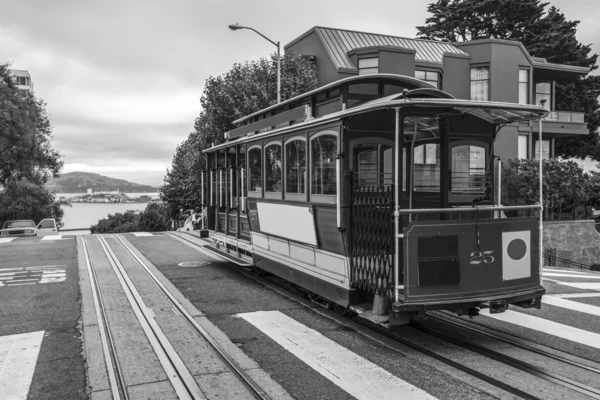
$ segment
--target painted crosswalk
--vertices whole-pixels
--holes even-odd
[[[406,382],[328,338],[278,311],[259,311],[239,315],[312,368],[351,395],[358,399],[374,399],[389,398],[391,392],[395,398],[408,399],[436,399],[426,392]]]
[[[9,243],[15,239],[17,238],[0,238],[0,244],[5,243]]]
[[[18,400],[26,400],[27,398],[40,349],[44,335],[44,331],[37,331],[28,333],[4,336],[0,336],[0,393],[3,399]]]
[[[499,314],[490,314],[489,309],[480,310],[480,314],[497,320],[509,323],[533,330],[543,332],[567,340],[600,349],[600,334],[573,327],[568,325],[562,324],[542,318],[509,310]]]
[[[64,282],[66,279],[66,272],[65,265],[48,265],[46,266],[37,266],[10,268],[6,268],[0,269],[0,287],[18,286]]]

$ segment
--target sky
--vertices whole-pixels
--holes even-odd
[[[187,138],[200,111],[200,99],[206,78],[226,73],[234,63],[258,59],[276,51],[276,47],[250,30],[230,31],[227,25],[235,23],[251,27],[283,46],[316,25],[416,38],[418,24],[423,26],[428,15],[427,6],[433,0],[413,1],[304,0],[300,2],[221,0],[0,0],[0,62],[12,62],[12,69],[24,69],[30,71],[36,96],[44,100],[53,126],[53,145],[62,154],[65,165],[62,172],[85,171],[155,186],[161,185],[177,145]],[[568,20],[579,20],[577,39],[584,44],[592,44],[592,52],[600,54],[600,0],[547,0],[563,12]]]

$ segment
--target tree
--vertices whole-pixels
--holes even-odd
[[[543,160],[543,199],[546,218],[550,215],[559,215],[563,211],[571,210],[579,206],[590,205],[590,191],[594,186],[589,177],[574,161]],[[526,205],[539,203],[539,160],[508,159],[502,171],[502,205]]]
[[[148,232],[169,231],[170,219],[170,211],[167,204],[149,203],[143,213],[140,214],[138,225],[140,231]]]
[[[9,63],[0,64],[0,185],[5,186],[9,183],[22,179],[26,179],[31,183],[43,185],[50,176],[56,177],[63,165],[59,152],[51,147],[51,137],[52,128],[45,109],[45,103],[41,100],[36,98],[31,92],[21,91],[17,88],[9,72]]]
[[[220,76],[208,78],[200,101],[202,109],[194,124],[194,130],[183,143],[178,146],[174,155],[171,167],[164,178],[164,184],[161,188],[161,199],[170,205],[175,217],[179,209],[198,209],[200,205],[201,182],[200,180],[201,172],[205,167],[205,159],[202,150],[224,141],[224,133],[234,128],[233,121],[275,104],[277,99],[276,90],[276,56],[272,55],[270,59],[261,59],[257,61],[234,64],[231,70]],[[294,97],[317,87],[316,66],[308,59],[292,53],[286,53],[281,59],[281,83],[282,101]]]
[[[18,181],[10,181],[0,194],[0,223],[10,220],[19,219],[32,219],[36,223],[45,218],[55,218],[59,227],[62,227],[62,219],[64,212],[61,206],[70,205],[67,201],[56,201],[54,195],[50,193],[42,186],[23,179]]]
[[[427,6],[432,16],[426,19],[426,25],[417,27],[420,38],[457,42],[486,37],[520,41],[532,56],[544,58],[549,62],[554,63],[587,67],[592,71],[597,69],[597,54],[590,54],[592,45],[584,45],[576,39],[576,31],[579,21],[568,21],[558,8],[552,6],[546,11],[549,3],[538,0],[440,0]],[[584,158],[588,156],[600,161],[600,145],[598,135],[598,129],[600,125],[600,107],[597,99],[600,94],[600,76],[588,76],[577,81],[559,80],[556,86],[556,109],[560,111],[574,111],[585,112],[588,122],[589,136],[570,139],[557,139],[555,150],[558,156]]]

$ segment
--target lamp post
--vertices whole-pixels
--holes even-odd
[[[233,24],[228,27],[233,31],[244,29],[248,29],[253,31],[277,47],[277,103],[281,103],[281,84],[280,79],[281,79],[280,56],[280,42],[275,42],[268,38],[264,35],[256,30],[250,27],[242,26],[238,24]]]

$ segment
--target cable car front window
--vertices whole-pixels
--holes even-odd
[[[413,192],[440,192],[441,173],[440,144],[440,132],[438,120],[434,117],[424,116],[415,116],[404,118],[404,129],[405,143],[411,147],[413,170]]]
[[[336,195],[336,167],[337,145],[337,136],[326,134],[315,137],[311,141],[311,177],[312,182],[311,193],[315,195]]]
[[[451,192],[454,194],[484,194],[486,190],[486,153],[485,148],[474,145],[460,145],[452,148],[451,155]]]

